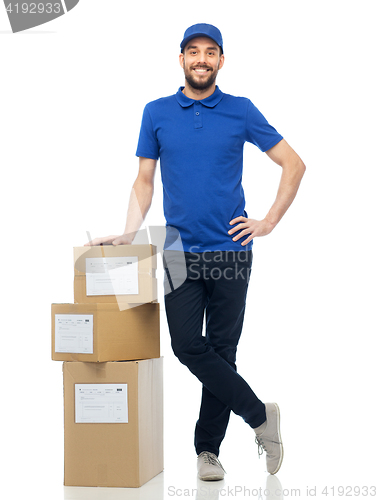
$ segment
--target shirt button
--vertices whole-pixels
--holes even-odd
[[[200,113],[198,112],[196,112],[197,117]]]

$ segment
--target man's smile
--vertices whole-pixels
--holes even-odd
[[[196,67],[192,69],[196,74],[201,75],[205,75],[206,73],[211,71],[211,68]]]

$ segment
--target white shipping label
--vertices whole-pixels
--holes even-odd
[[[55,314],[55,352],[66,353],[70,353],[93,354],[93,314]]]
[[[121,295],[138,294],[138,256],[132,256],[130,257],[89,258],[86,259],[86,292],[87,296],[107,295]]]
[[[75,384],[75,423],[128,423],[127,385],[128,384]]]

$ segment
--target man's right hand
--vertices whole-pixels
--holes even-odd
[[[114,235],[112,235],[105,237],[96,238],[85,244],[84,246],[88,246],[109,245],[125,245],[133,243],[129,235],[125,234],[120,236]]]

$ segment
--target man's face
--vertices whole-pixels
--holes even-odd
[[[198,90],[205,90],[212,86],[216,79],[219,70],[223,65],[224,61],[224,57],[221,53],[220,47],[212,40],[206,37],[197,37],[188,42],[183,53],[180,54],[180,62],[181,66],[184,70],[185,78],[191,87]]]

